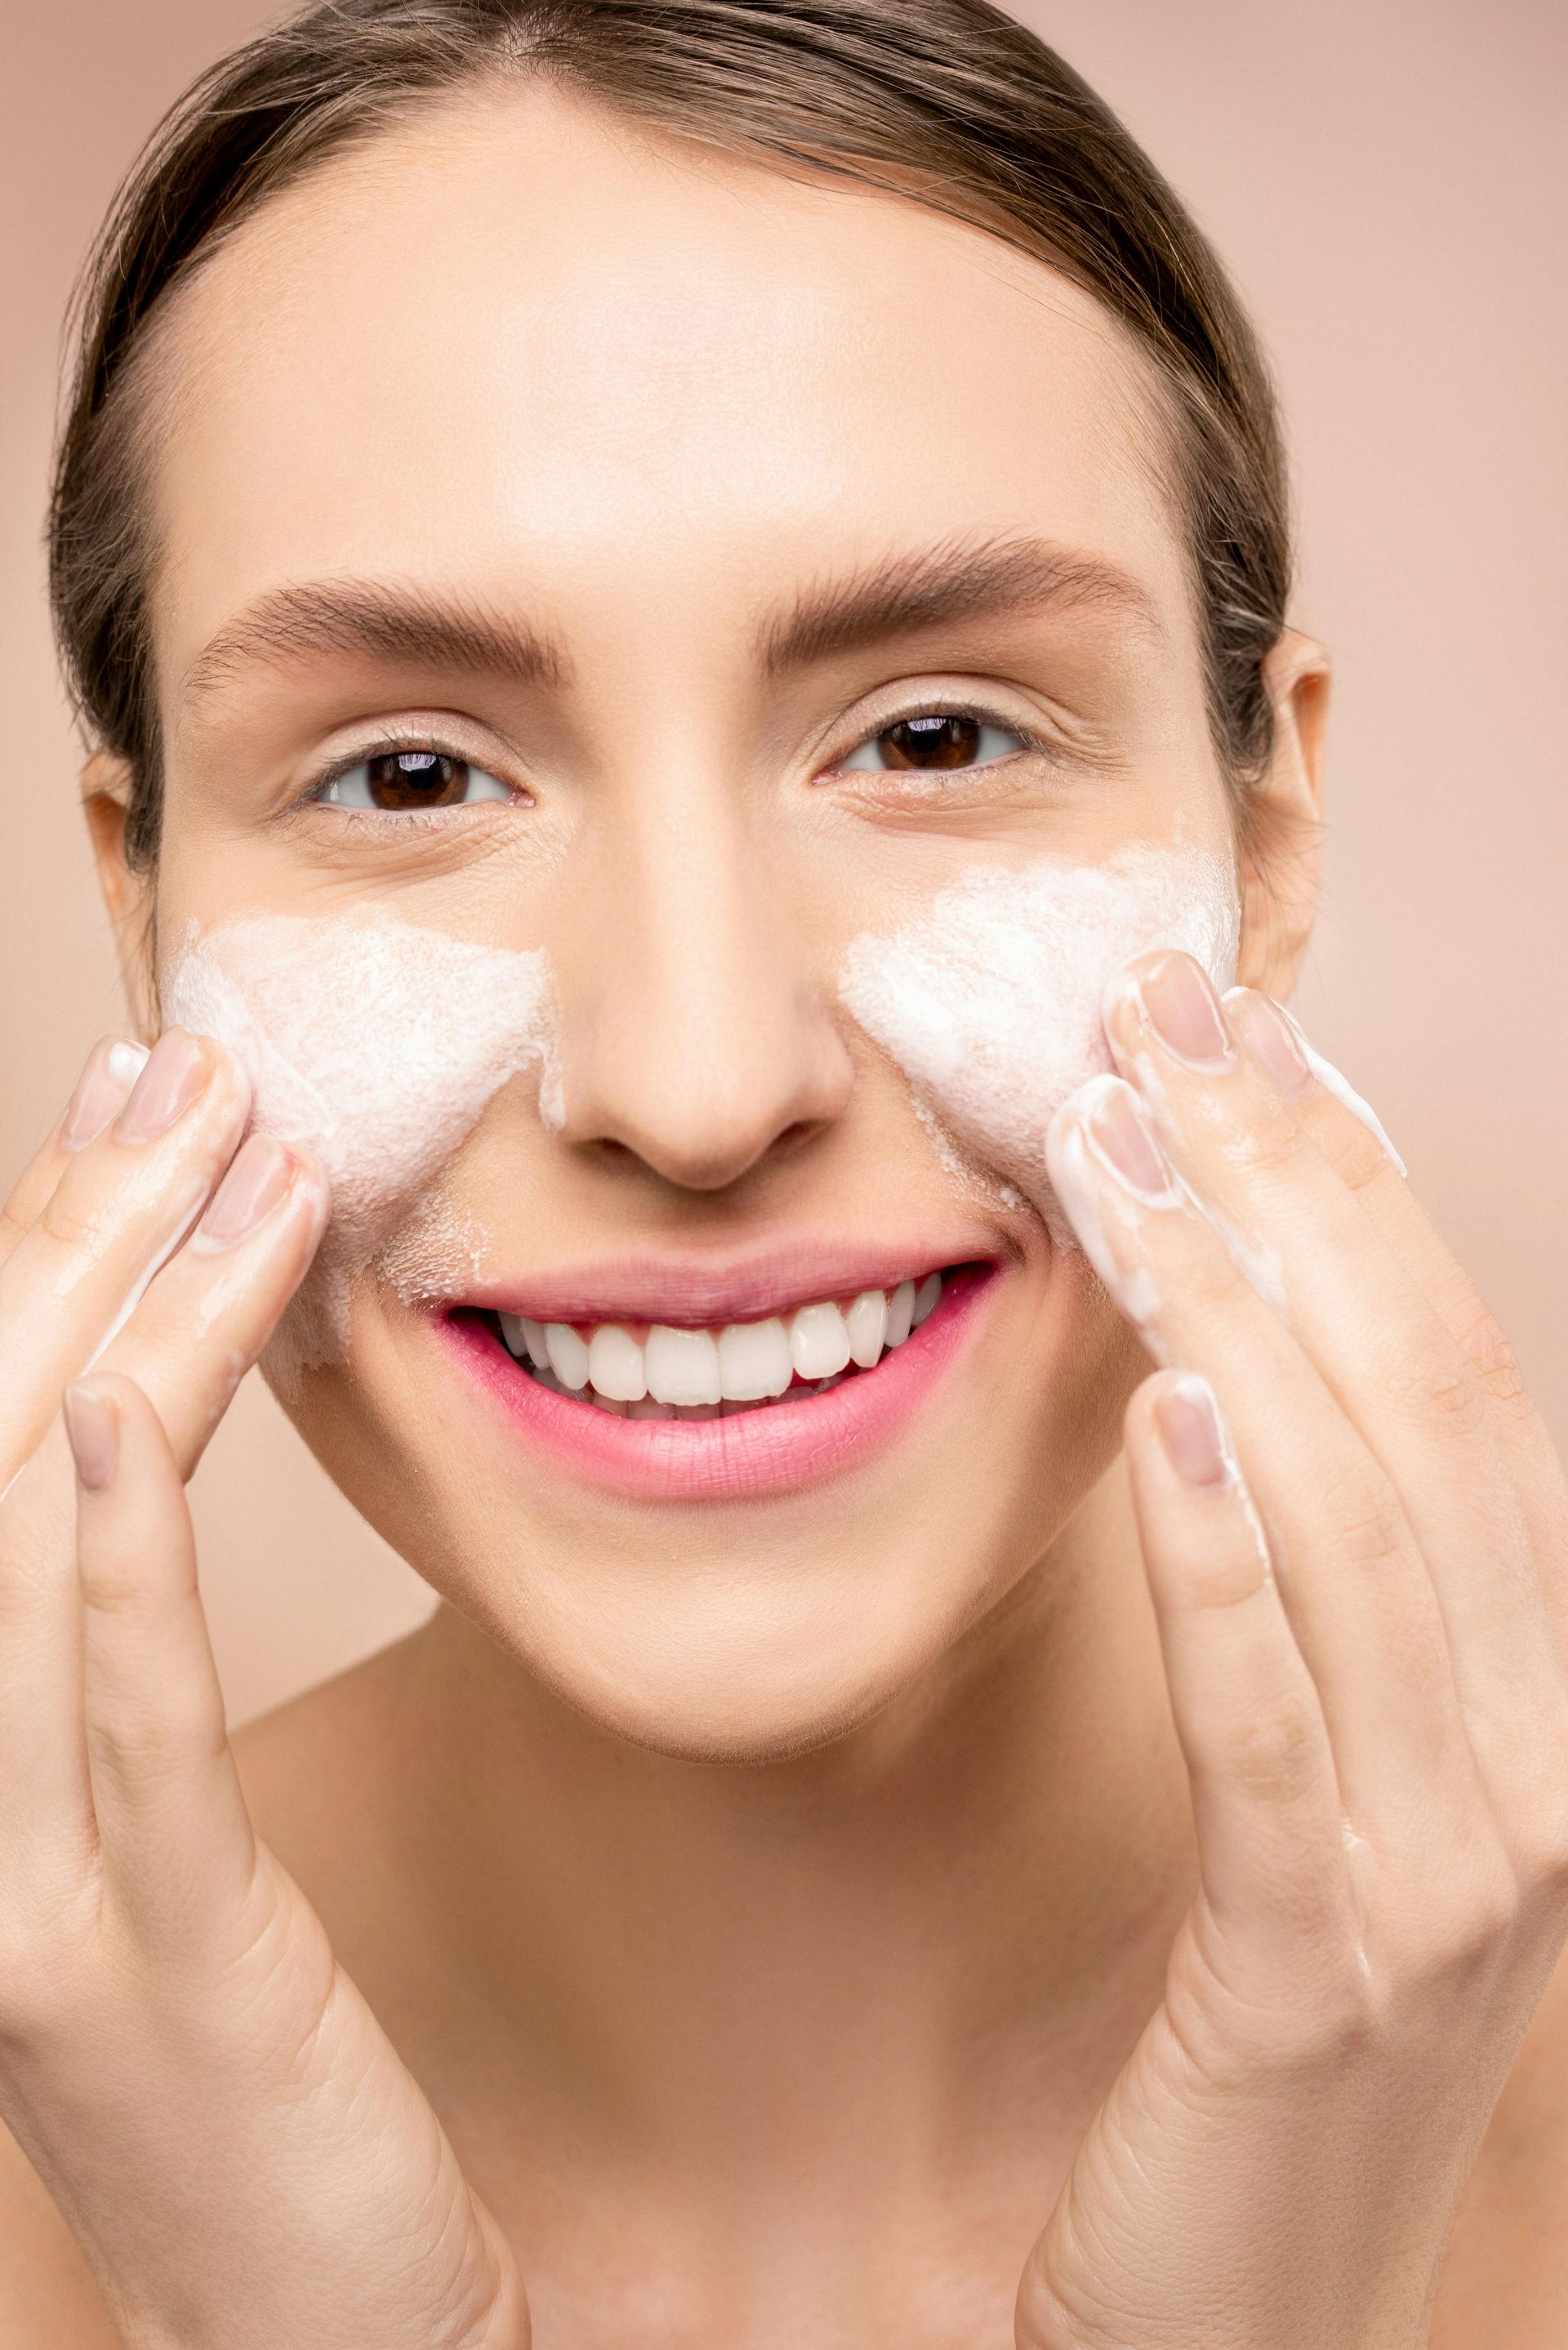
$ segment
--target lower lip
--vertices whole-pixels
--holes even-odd
[[[640,1498],[685,1503],[747,1499],[780,1493],[843,1473],[896,1439],[910,1423],[954,1359],[992,1282],[993,1268],[961,1272],[945,1285],[940,1302],[923,1324],[870,1370],[858,1372],[831,1390],[729,1418],[702,1420],[628,1420],[544,1387],[514,1360],[497,1336],[483,1323],[443,1315],[433,1325],[525,1439],[586,1481]]]

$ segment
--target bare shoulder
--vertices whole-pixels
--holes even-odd
[[[122,2350],[122,2338],[110,2317],[88,2263],[48,2191],[12,2134],[0,2123],[0,2342],[16,2350]]]
[[[1540,2350],[1568,2340],[1568,1962],[1558,1967],[1497,2109],[1459,2209],[1443,2272],[1431,2335],[1432,2350]]]

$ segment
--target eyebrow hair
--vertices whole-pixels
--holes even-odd
[[[1056,605],[1098,608],[1158,634],[1159,618],[1149,593],[1127,574],[1098,556],[1036,539],[1012,536],[991,540],[949,540],[909,555],[888,556],[857,574],[804,591],[790,608],[763,629],[760,647],[763,667],[773,674],[941,623],[1009,612],[1021,613]]]
[[[1099,608],[1149,629],[1158,628],[1153,599],[1130,576],[1097,556],[1032,538],[948,540],[907,555],[888,556],[849,577],[806,588],[761,631],[758,649],[764,671],[774,674],[945,622],[1061,605]],[[563,652],[548,637],[469,598],[380,582],[344,579],[291,585],[271,591],[217,630],[190,662],[181,691],[188,711],[217,692],[247,665],[335,652],[558,687],[569,672]]]
[[[274,589],[219,629],[192,660],[182,681],[182,697],[189,707],[217,691],[249,662],[285,663],[292,658],[335,652],[480,674],[504,674],[521,681],[556,686],[565,675],[564,657],[550,639],[468,598],[439,595],[420,588],[348,579],[309,583]]]

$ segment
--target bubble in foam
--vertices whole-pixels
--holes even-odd
[[[201,935],[194,923],[162,971],[160,992],[164,1020],[217,1038],[245,1066],[254,1086],[255,1128],[312,1149],[331,1183],[331,1218],[317,1260],[268,1355],[268,1370],[286,1388],[308,1364],[341,1357],[347,1349],[348,1290],[353,1278],[404,1230],[412,1255],[431,1237],[421,1208],[429,1188],[504,1083],[534,1066],[550,1074],[550,993],[544,952],[484,947],[399,921],[378,909],[329,917],[265,917],[239,920]]]
[[[1040,858],[1023,869],[971,868],[935,899],[917,920],[887,937],[866,933],[852,942],[840,972],[840,996],[857,1024],[885,1050],[964,1144],[1043,1203],[1045,1185],[1044,1137],[1055,1109],[1078,1086],[1112,1066],[1100,1016],[1106,982],[1127,956],[1166,946],[1191,952],[1222,989],[1234,978],[1240,920],[1234,869],[1226,858],[1207,850],[1139,844],[1098,865]]]

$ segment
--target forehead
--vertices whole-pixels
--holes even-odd
[[[238,606],[278,585],[344,572],[600,601],[629,588],[653,614],[666,588],[687,612],[757,600],[794,573],[918,538],[1021,528],[1108,556],[1172,605],[1185,597],[1182,556],[1158,475],[1160,427],[1150,368],[1111,315],[1054,271],[925,207],[851,183],[787,174],[635,129],[596,108],[526,88],[431,109],[331,162],[273,201],[199,272],[171,315],[171,417],[154,472],[160,649],[178,665]]]

